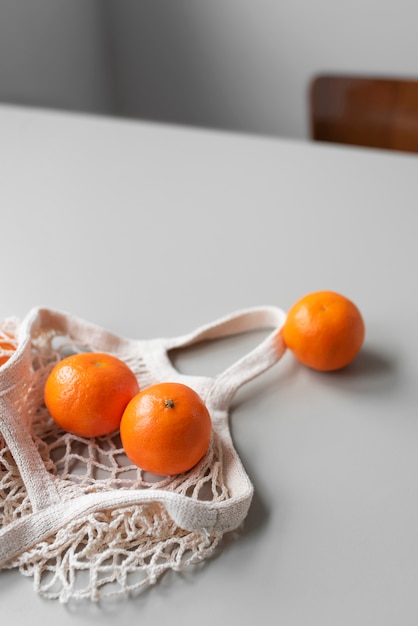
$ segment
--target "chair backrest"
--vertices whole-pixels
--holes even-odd
[[[402,79],[374,78],[354,76],[322,75],[313,79],[310,88],[310,112],[311,136],[313,140],[412,152],[418,152],[418,81]]]

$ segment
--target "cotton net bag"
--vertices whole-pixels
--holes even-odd
[[[167,339],[135,340],[120,337],[70,314],[45,308],[34,308],[22,321],[12,318],[0,321],[0,340],[16,341],[16,348],[0,369],[0,569],[18,568],[22,574],[33,577],[35,590],[42,596],[66,602],[72,599],[98,600],[111,596],[131,594],[154,582],[167,570],[178,571],[208,558],[216,549],[225,533],[241,528],[251,503],[254,490],[231,440],[228,414],[232,398],[242,385],[265,371],[279,360],[285,349],[280,331],[285,318],[284,312],[274,307],[259,307],[234,313],[180,337]],[[129,462],[123,450],[118,432],[102,437],[87,439],[63,431],[52,420],[43,402],[43,389],[47,376],[56,362],[70,354],[86,350],[112,353],[125,362],[136,374],[141,390],[157,382],[181,382],[193,388],[205,402],[212,420],[212,438],[206,455],[193,469],[180,475],[161,477],[150,476]],[[216,377],[182,375],[168,357],[171,350],[262,328],[268,335],[252,350]]]

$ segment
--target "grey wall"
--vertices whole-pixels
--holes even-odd
[[[107,73],[107,53],[103,30],[102,3],[98,0],[0,0],[0,102],[10,102],[79,110],[109,112],[111,103]]]
[[[312,75],[322,70],[418,76],[418,3],[414,0],[237,0],[0,0],[0,101],[126,116],[297,138],[308,137],[307,88]]]

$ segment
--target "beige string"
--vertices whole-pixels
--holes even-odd
[[[74,599],[89,598],[93,600],[109,595],[130,593],[157,580],[166,569],[177,570],[209,557],[226,532],[239,528],[246,516],[253,496],[253,487],[234,448],[228,422],[229,404],[239,387],[265,371],[280,359],[285,349],[279,332],[285,318],[284,313],[275,307],[260,307],[234,313],[178,338],[143,340],[120,338],[106,330],[65,313],[44,308],[32,310],[17,328],[19,346],[8,362],[0,368],[0,568],[18,568],[24,574],[33,576],[35,588],[41,595],[65,602]],[[196,390],[207,405],[213,421],[213,436],[207,454],[196,467],[182,475],[160,478],[150,476],[128,462],[117,433],[104,437],[87,440],[62,431],[51,419],[43,403],[43,385],[53,365],[66,354],[86,349],[113,353],[124,360],[136,374],[141,388],[163,380],[184,382]],[[256,348],[214,378],[182,375],[173,366],[168,355],[171,349],[258,329],[269,329],[269,334]]]

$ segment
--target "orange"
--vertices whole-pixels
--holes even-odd
[[[332,291],[318,291],[304,296],[291,307],[287,315],[283,328],[283,338],[286,345],[300,362],[313,369],[323,371],[331,371],[340,369],[346,366],[356,357],[362,346],[365,334],[365,326],[361,313],[355,304],[346,297]]]
[[[210,443],[212,425],[208,409],[198,394],[191,388],[183,384],[171,382],[164,382],[149,387],[138,394],[130,401],[123,414],[120,426],[120,433],[123,446],[128,458],[137,466],[150,473],[161,476],[179,474],[192,468],[204,455]]]
[[[2,331],[0,339],[0,366],[7,362],[11,355],[6,353],[7,354],[1,353],[4,351],[15,351],[17,346],[17,341],[13,334],[7,331]]]
[[[139,385],[133,372],[124,362],[114,356],[104,353],[85,352],[66,357],[56,364],[48,376],[44,389],[44,398],[45,404],[51,416],[59,426],[65,430],[84,437],[94,437],[108,434],[118,429],[124,409],[133,396],[139,391]]]
[[[16,347],[10,343],[6,341],[0,341],[0,353],[3,350],[9,351],[13,351],[17,348]],[[0,360],[0,366],[7,362],[10,357],[10,355],[6,354],[0,354]]]

